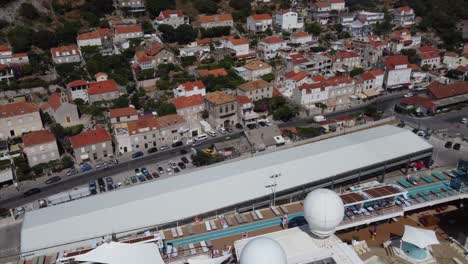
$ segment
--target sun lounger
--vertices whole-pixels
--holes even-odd
[[[276,206],[272,206],[271,209],[273,213],[277,216],[281,215],[280,214],[280,213]]]
[[[407,180],[401,179],[398,181],[399,184],[406,188],[410,188],[412,186]]]
[[[182,229],[183,228],[179,226],[176,228],[178,235],[179,236],[184,236],[184,234]]]
[[[259,219],[263,219],[263,216],[259,210],[255,210],[255,212],[257,216]]]
[[[238,223],[238,224],[242,224],[243,222],[243,220],[239,214],[237,214],[234,216],[236,220]]]
[[[218,229],[217,228],[216,224],[214,220],[211,220],[209,221],[212,229],[214,230]]]
[[[191,255],[195,255],[197,252],[195,248],[193,243],[190,243],[189,246]]]
[[[444,171],[445,174],[452,178],[455,178],[456,176],[456,175],[449,171]]]
[[[187,230],[189,235],[193,235],[194,233],[193,229],[193,225],[191,224],[190,223],[187,227]]]
[[[211,231],[211,229],[212,231],[211,226],[209,221],[205,221],[205,226],[207,231]]]
[[[188,245],[185,245],[183,248],[183,255],[186,257],[190,256],[190,253]]]
[[[428,183],[432,183],[435,181],[431,178],[429,177],[431,176],[426,175],[423,175],[421,178]]]
[[[396,200],[395,203],[400,206],[403,206],[401,202],[398,200]]]
[[[160,237],[162,240],[165,240],[166,238],[163,230],[161,230],[159,231]]]
[[[251,211],[250,213],[252,217],[254,220],[258,220],[258,217],[254,211]]]
[[[432,175],[436,178],[440,180],[446,180],[447,178],[445,176],[438,172],[433,172]]]
[[[225,218],[225,219],[227,223],[229,226],[233,226],[232,216],[228,216],[226,217]]]
[[[177,238],[178,236],[178,234],[176,228],[171,228],[171,233],[174,238]]]
[[[280,205],[280,209],[286,214],[288,214],[289,213],[287,208],[283,205]]]
[[[205,241],[200,241],[200,244],[203,252],[208,252],[209,249],[208,248]]]
[[[244,214],[240,214],[241,219],[242,217],[243,223],[248,223],[249,222],[245,215]]]

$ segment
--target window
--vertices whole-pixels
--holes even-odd
[[[40,151],[43,151],[44,150],[44,146],[42,145],[39,146]]]
[[[103,142],[102,144],[102,148],[106,148],[106,142]]]
[[[96,146],[94,145],[92,145],[91,148],[92,150],[96,150]]]
[[[85,153],[85,148],[83,147],[81,147],[81,153]]]
[[[222,107],[219,108],[221,114],[222,112],[223,114],[223,110]]]
[[[234,110],[234,104],[231,105],[231,110]]]

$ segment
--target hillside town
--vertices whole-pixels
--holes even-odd
[[[394,126],[414,132],[401,140],[431,145],[435,136],[440,137],[441,152],[451,150],[447,157],[422,157],[411,162],[413,168],[423,161],[425,168],[444,167],[468,158],[468,18],[458,13],[452,16],[445,32],[441,20],[436,20],[416,1],[296,0],[203,0],[187,1],[159,0],[45,1],[0,1],[5,16],[0,21],[0,213],[10,214],[14,208],[1,204],[2,200],[17,207],[24,206],[15,197],[29,198],[39,194],[56,195],[66,191],[66,201],[129,187],[158,178],[194,173],[206,166],[216,174],[214,163],[227,168],[237,159],[255,159],[260,155],[272,155],[270,162],[280,164],[285,161],[271,153],[309,144],[335,140],[343,148],[349,143],[333,137],[367,141],[376,135],[364,131],[376,130],[390,144],[400,144],[388,138],[382,127]],[[37,207],[41,208],[61,203],[43,198]],[[418,156],[413,153],[395,154],[394,158]],[[231,202],[237,206],[256,197]],[[394,195],[403,191],[393,186]],[[358,263],[342,261],[322,263]],[[276,181],[269,185],[276,190]],[[114,176],[120,173],[136,175]]]

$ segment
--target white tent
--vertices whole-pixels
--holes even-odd
[[[203,259],[189,258],[187,261],[188,264],[220,264],[222,263],[231,257],[231,254],[230,254],[219,257],[208,259]]]
[[[404,234],[402,238],[402,241],[412,244],[418,247],[423,249],[430,245],[437,244],[439,244],[439,242],[434,231],[425,229],[418,228],[407,225],[405,225]]]
[[[151,243],[145,244],[132,244],[113,242],[109,243],[106,243],[87,253],[72,257],[75,261],[103,263],[110,264],[126,264],[130,263],[137,264],[165,264],[156,245]]]

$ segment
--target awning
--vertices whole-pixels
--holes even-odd
[[[430,245],[436,244],[440,244],[435,234],[435,231],[431,230],[423,229],[405,225],[404,234],[402,238],[402,241],[412,244],[420,248],[425,248]]]
[[[368,97],[371,97],[376,96],[380,94],[380,92],[374,89],[369,89],[362,92]]]
[[[125,243],[111,242],[109,243],[105,243],[89,252],[81,255],[60,259],[63,261],[69,259],[73,259],[76,261],[100,263],[115,264],[126,264],[130,263],[137,264],[165,264],[161,256],[158,248],[156,244],[149,243],[145,244],[131,244]]]
[[[220,264],[222,263],[231,257],[231,254],[229,254],[217,258],[207,259],[201,259],[189,258],[187,261],[188,264]]]

